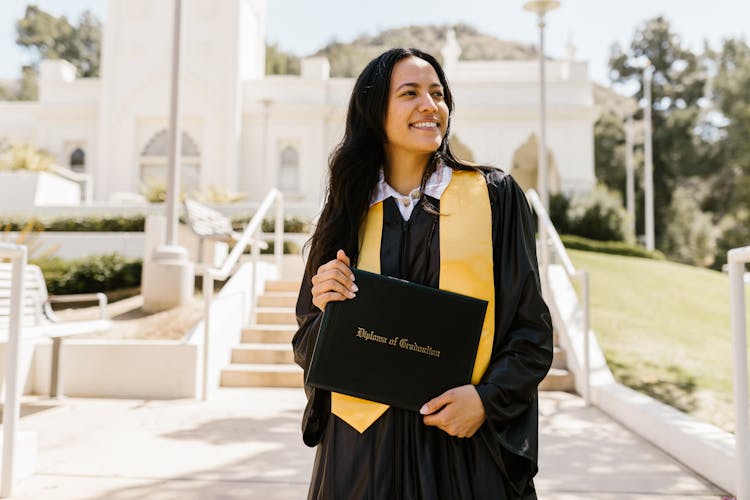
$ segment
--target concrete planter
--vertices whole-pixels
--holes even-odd
[[[61,372],[64,395],[74,397],[129,398],[138,399],[171,399],[200,397],[203,373],[204,321],[200,321],[183,339],[171,341],[99,339],[68,339],[63,343]],[[232,347],[240,341],[242,329],[248,322],[248,310],[253,270],[251,264],[243,264],[215,297],[212,306],[208,388],[212,391],[218,384],[220,370],[230,363]],[[22,376],[26,393],[49,394],[52,342],[45,339],[29,345],[33,350],[33,358],[22,365]],[[255,290],[262,290],[266,280],[277,278],[276,268],[269,263],[259,262]],[[4,363],[0,362],[0,370],[4,370]],[[4,344],[0,343],[0,356]]]
[[[27,214],[32,212],[36,206],[73,206],[80,205],[81,199],[81,190],[80,185],[74,182],[46,172],[20,171],[0,171],[0,211],[7,214]]]

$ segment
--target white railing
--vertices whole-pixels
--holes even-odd
[[[537,192],[533,189],[529,189],[526,194],[528,200],[538,217],[540,238],[544,238],[541,242],[543,256],[541,269],[542,281],[548,283],[548,257],[550,247],[559,260],[569,279],[578,281],[581,285],[583,312],[581,320],[584,343],[584,358],[583,362],[584,380],[584,399],[588,406],[591,402],[590,377],[591,379],[589,338],[590,318],[589,289],[589,278],[587,270],[577,270],[574,266]]]
[[[748,370],[746,328],[745,287],[744,275],[746,263],[750,262],[750,246],[729,250],[728,255],[729,278],[730,284],[730,310],[734,357],[734,389],[735,411],[736,469],[736,487],[738,500],[750,500],[750,437],[749,418],[750,406],[748,402]]]
[[[284,240],[284,201],[282,192],[274,188],[267,195],[245,228],[240,239],[236,243],[220,267],[209,267],[203,270],[202,288],[203,288],[205,315],[204,326],[202,400],[208,399],[210,376],[210,340],[211,310],[215,280],[226,280],[232,273],[247,247],[251,245],[252,280],[249,297],[247,302],[251,309],[255,303],[255,293],[258,270],[258,263],[260,252],[262,222],[273,204],[276,203],[276,208],[274,232],[274,254],[277,271],[281,277],[283,262]],[[249,309],[243,317],[246,322],[253,310]]]
[[[57,175],[66,179],[83,185],[83,193],[84,195],[83,200],[85,204],[90,205],[93,199],[93,177],[91,174],[79,173],[55,164],[52,164],[52,172]]]
[[[6,393],[3,408],[3,437],[2,470],[0,489],[0,497],[11,497],[14,484],[17,431],[20,409],[19,397],[21,388],[18,378],[18,371],[22,325],[22,317],[24,294],[24,272],[27,262],[27,250],[25,246],[6,243],[0,243],[0,259],[10,259],[12,271],[11,278],[10,311],[7,348],[5,357],[6,361]]]

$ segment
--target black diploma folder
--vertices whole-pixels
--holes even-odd
[[[425,403],[447,390],[470,382],[487,305],[486,301],[352,268],[359,289],[355,298],[327,303],[306,380],[308,385],[416,411]]]

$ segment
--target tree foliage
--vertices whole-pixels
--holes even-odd
[[[268,44],[266,47],[266,74],[271,75],[286,75],[284,74],[296,75],[300,75],[300,58],[292,54],[282,51],[277,44]]]
[[[612,48],[610,60],[610,77],[614,83],[638,87],[634,98],[644,100],[644,86],[643,63],[648,60],[653,68],[651,103],[643,103],[652,109],[655,227],[658,246],[664,249],[669,207],[673,193],[679,184],[679,179],[705,173],[715,167],[706,163],[707,147],[703,138],[694,133],[701,116],[699,102],[704,95],[706,72],[700,57],[683,46],[679,36],[672,29],[668,21],[661,16],[646,21],[636,32],[627,51],[616,45]]]
[[[34,5],[28,5],[24,17],[16,22],[17,44],[30,50],[34,56],[34,63],[35,67],[42,59],[64,59],[75,66],[79,77],[95,77],[99,75],[102,24],[90,11],[85,11],[80,17],[77,24],[71,24],[65,16],[56,17],[46,12]]]

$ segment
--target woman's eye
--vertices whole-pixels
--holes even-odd
[[[433,93],[434,96],[439,97],[443,97],[443,92],[441,91],[437,91]]]

